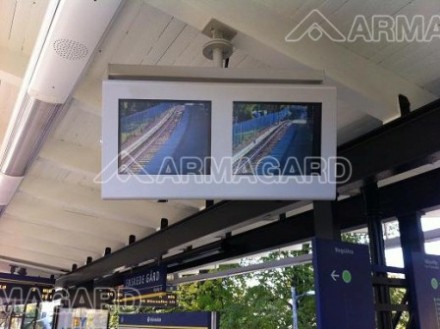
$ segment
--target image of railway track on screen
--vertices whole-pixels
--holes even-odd
[[[321,139],[321,103],[283,103],[253,102],[233,102],[233,174],[238,175],[281,175],[285,176],[298,175],[309,175],[319,172],[319,162]]]
[[[161,100],[121,99],[119,103],[119,150],[118,169],[120,174],[143,175],[185,175],[189,174],[202,175],[208,175],[210,170],[207,159],[211,156],[211,102],[207,101]],[[188,166],[188,160],[193,164]]]

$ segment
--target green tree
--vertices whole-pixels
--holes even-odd
[[[293,285],[298,295],[311,291],[314,287],[313,267],[310,263],[291,267],[273,269],[237,276],[180,285],[177,291],[178,305],[176,309],[166,311],[216,311],[220,313],[220,329],[281,329],[292,328],[292,300],[291,289]],[[298,303],[298,321],[300,329],[309,329],[316,328],[316,314],[314,297],[308,296],[300,299]],[[248,260],[242,260],[241,264],[222,266],[216,270],[221,271],[233,267],[250,265],[246,263],[270,262],[288,257],[293,257],[311,253],[310,244],[304,244],[301,250],[286,252],[274,252],[264,257]],[[355,242],[366,241],[367,237],[363,235],[349,234],[343,237],[343,241]],[[397,300],[402,298],[403,290],[395,290],[392,299]],[[142,311],[152,312],[151,309]]]
[[[216,311],[220,313],[221,329],[253,329],[257,328],[262,329],[292,328],[292,304],[291,288],[293,283],[299,294],[313,289],[313,268],[310,264],[293,267],[281,268],[253,273],[245,275],[189,284],[180,286],[178,290],[178,297],[179,309],[191,311],[197,310]],[[307,329],[316,327],[316,319],[314,307],[314,299],[309,296],[300,301],[298,309],[298,316],[300,327]],[[258,260],[266,262],[288,257],[296,256],[310,252],[310,247],[306,244],[301,251],[289,252],[275,252]]]
[[[277,318],[279,323],[276,327],[272,326],[271,328],[287,328],[292,325],[292,294],[291,287],[295,287],[297,295],[303,294],[313,290],[314,283],[313,272],[313,268],[311,264],[306,264],[292,267],[280,268],[266,271],[255,274],[260,286],[265,288],[266,294],[272,294],[274,299],[273,303],[276,307],[272,314]],[[299,300],[297,306],[299,327],[307,329],[316,327],[316,319],[315,302],[313,297],[304,297]],[[300,251],[282,252],[271,253],[267,257],[263,257],[263,261],[271,261],[289,257],[293,257],[310,253],[310,247],[307,243]]]

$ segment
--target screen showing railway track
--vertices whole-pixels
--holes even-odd
[[[102,172],[94,178],[96,183],[102,184],[102,198],[129,199],[143,198],[157,200],[167,199],[276,200],[334,199],[336,194],[336,132],[336,91],[335,87],[281,83],[269,83],[200,81],[146,80],[108,80],[103,83],[103,103]],[[349,169],[342,168],[341,172],[350,174]]]
[[[285,103],[263,102],[233,102],[233,127],[232,132],[233,146],[233,174],[238,175],[311,175],[320,172],[320,162],[316,160],[321,156],[321,103]]]
[[[211,154],[211,101],[163,100],[122,99],[119,102],[119,153],[118,166],[120,174],[145,175],[185,175],[189,174],[206,175],[210,174],[209,158]],[[193,165],[186,164],[190,160]]]

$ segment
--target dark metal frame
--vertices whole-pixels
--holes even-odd
[[[370,133],[338,148],[338,155],[347,158],[353,166],[353,173],[350,180],[343,185],[339,186],[340,191],[363,185],[364,181],[385,177],[440,159],[440,140],[438,130],[440,123],[440,99],[421,108]],[[283,209],[289,206],[293,202],[284,202],[262,201],[257,202],[245,201],[223,201],[180,222],[124,248],[64,276],[58,280],[58,284],[64,285],[81,283],[107,274],[113,269],[124,265],[134,266],[143,261],[156,258],[164,254],[171,248],[211,233],[222,230],[253,218],[271,213],[273,215],[283,213]],[[425,137],[422,141],[419,137],[420,133]],[[365,160],[368,155],[368,161]]]

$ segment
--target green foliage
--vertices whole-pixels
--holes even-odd
[[[402,304],[405,295],[406,289],[402,288],[390,288],[390,293],[391,303],[394,304]],[[397,324],[396,329],[406,329],[408,325],[409,319],[409,313],[407,312],[403,312],[400,319],[399,323]]]
[[[216,311],[220,313],[221,329],[263,329],[292,328],[292,307],[291,290],[292,284],[296,287],[298,295],[313,290],[313,268],[310,264],[293,267],[269,270],[245,275],[189,284],[180,286],[178,292],[178,298],[179,310],[193,311],[197,310]],[[316,328],[315,303],[313,297],[305,297],[300,299],[298,307],[298,317],[300,328],[308,329]],[[303,250],[294,252],[275,252],[259,260],[265,262],[295,256],[309,252],[309,246],[305,245]]]
[[[312,329],[317,327],[316,322],[315,297],[304,295],[313,290],[314,286],[313,268],[311,264],[306,264],[293,267],[279,268],[243,275],[187,284],[179,286],[177,291],[178,307],[174,309],[160,310],[160,312],[183,311],[216,311],[220,313],[220,329],[283,329],[292,328],[292,297],[291,287],[295,287],[297,296],[303,295],[297,302],[299,329]],[[248,265],[253,263],[273,261],[288,257],[293,257],[310,253],[310,244],[304,244],[301,250],[288,252],[274,252],[264,257],[257,259],[245,259],[239,264],[229,265],[220,267],[216,271],[222,271],[228,268]],[[356,234],[343,234],[343,240],[351,243],[367,242],[367,236]],[[401,289],[394,289],[390,292],[393,303],[400,303],[405,291]],[[113,312],[110,322],[110,329],[117,329],[117,312]],[[399,329],[403,329],[407,319],[405,313]],[[151,312],[156,310],[151,309],[141,309],[140,312]],[[123,309],[121,313],[132,312],[132,309]]]

